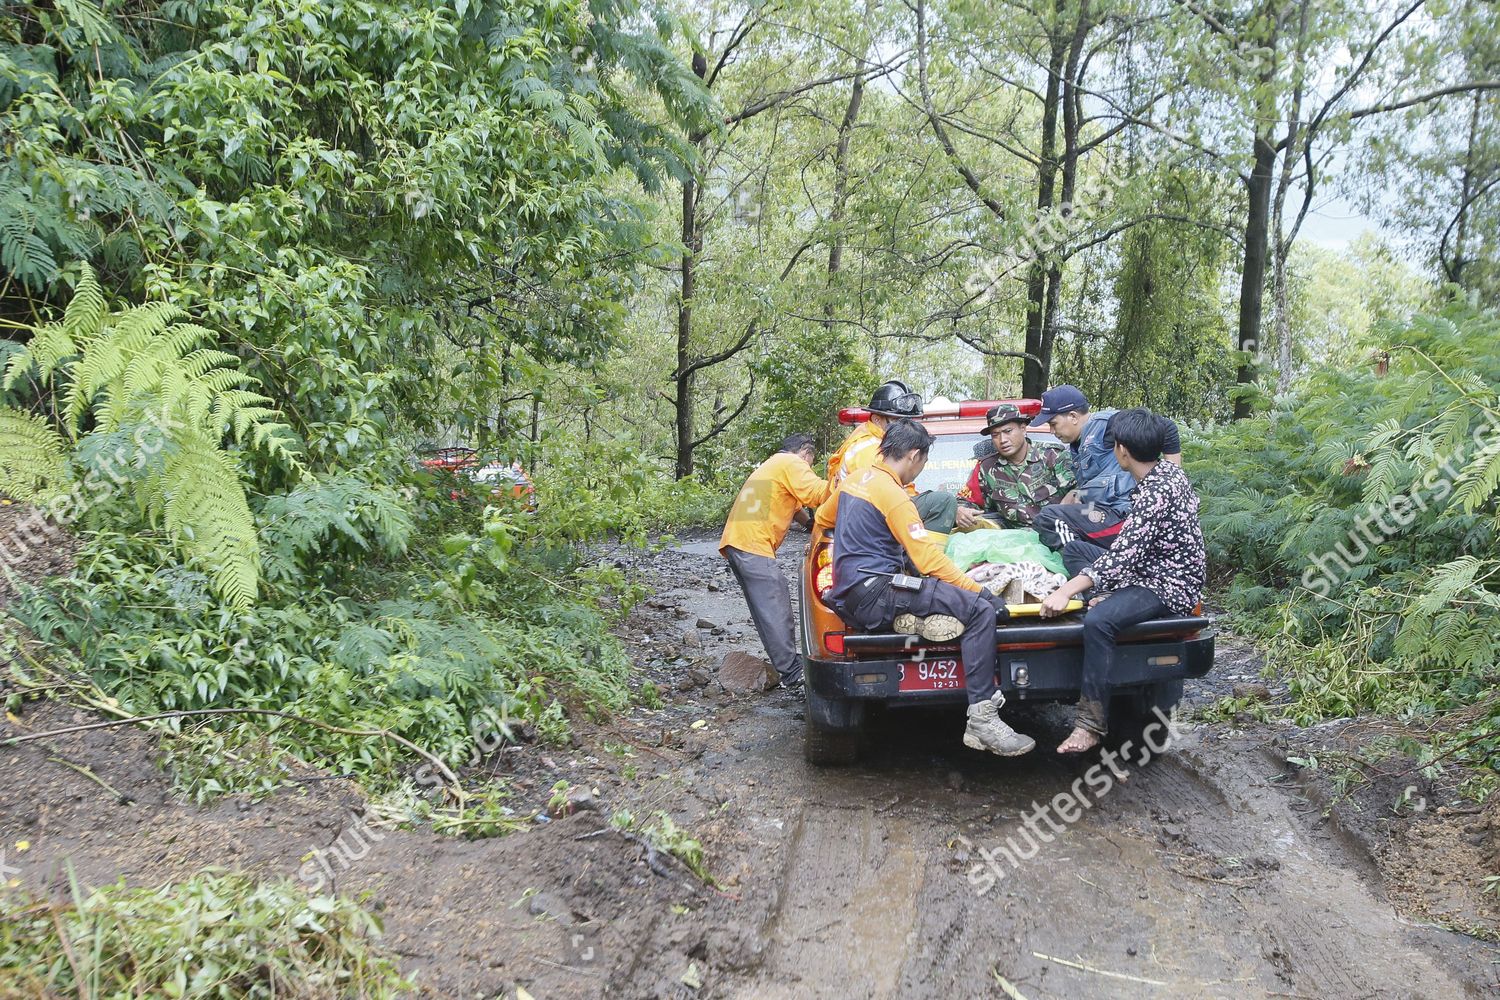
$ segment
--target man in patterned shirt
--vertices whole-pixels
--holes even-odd
[[[1108,550],[1085,540],[1068,541],[1062,555],[1073,578],[1044,599],[1040,614],[1048,618],[1063,613],[1069,600],[1093,588],[1104,595],[1093,599],[1084,620],[1084,663],[1082,687],[1073,732],[1056,750],[1060,753],[1081,753],[1097,745],[1108,729],[1109,682],[1119,633],[1127,626],[1172,614],[1189,614],[1200,602],[1206,575],[1205,549],[1198,516],[1199,501],[1180,466],[1161,459],[1168,421],[1141,408],[1116,413],[1112,425],[1115,457],[1121,468],[1137,480],[1131,513]]]
[[[1026,435],[1027,419],[1014,404],[1002,403],[990,409],[982,433],[993,441],[995,452],[977,462],[966,485],[959,491],[956,524],[963,529],[979,523],[981,513],[991,513],[1002,526],[1009,528],[1030,527],[1039,510],[1046,504],[1058,502],[1077,482],[1066,447],[1030,441]]]

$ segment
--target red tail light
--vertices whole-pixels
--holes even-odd
[[[837,655],[843,655],[845,652],[844,640],[845,636],[843,632],[829,632],[824,634],[824,645],[828,652]]]
[[[815,580],[815,589],[819,600],[826,603],[826,598],[833,585],[833,571],[831,565],[818,570]]]
[[[813,555],[813,564],[815,571],[813,582],[814,591],[819,601],[826,603],[828,594],[833,585],[833,573],[831,543],[827,541],[819,543]]]

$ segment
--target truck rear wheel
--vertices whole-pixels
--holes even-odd
[[[1183,692],[1183,680],[1177,679],[1157,682],[1142,689],[1117,695],[1112,701],[1110,715],[1110,742],[1123,748],[1129,743],[1129,751],[1124,758],[1131,763],[1140,762],[1143,752],[1156,757],[1158,748],[1165,749],[1170,735],[1161,719],[1170,717],[1180,702]]]
[[[861,748],[865,716],[863,702],[831,699],[818,695],[808,685],[806,693],[804,756],[809,763],[821,766],[846,765],[857,761]]]

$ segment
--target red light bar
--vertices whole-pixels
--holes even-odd
[[[995,406],[1005,402],[1015,405],[1022,414],[1029,418],[1033,417],[1041,410],[1041,403],[1039,399],[1023,398],[996,400],[974,400],[955,403],[939,398],[924,408],[923,418],[939,417],[982,418]],[[840,424],[851,425],[866,422],[870,417],[870,411],[863,407],[850,407],[839,410],[838,417]]]
[[[966,401],[959,404],[959,416],[966,418],[979,417],[985,417],[991,408],[1002,403],[1008,403],[1016,406],[1021,413],[1029,418],[1034,416],[1041,410],[1041,401],[1036,399],[1019,398],[1014,399],[979,401]]]

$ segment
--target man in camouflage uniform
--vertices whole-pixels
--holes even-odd
[[[978,522],[982,512],[993,515],[990,519],[1007,528],[1029,528],[1038,511],[1047,504],[1059,502],[1076,484],[1075,472],[1066,447],[1029,441],[1025,433],[1028,420],[1014,404],[1001,403],[988,412],[983,434],[991,438],[996,451],[977,462],[967,484],[958,494],[959,506],[956,522],[959,527],[968,527]]]

